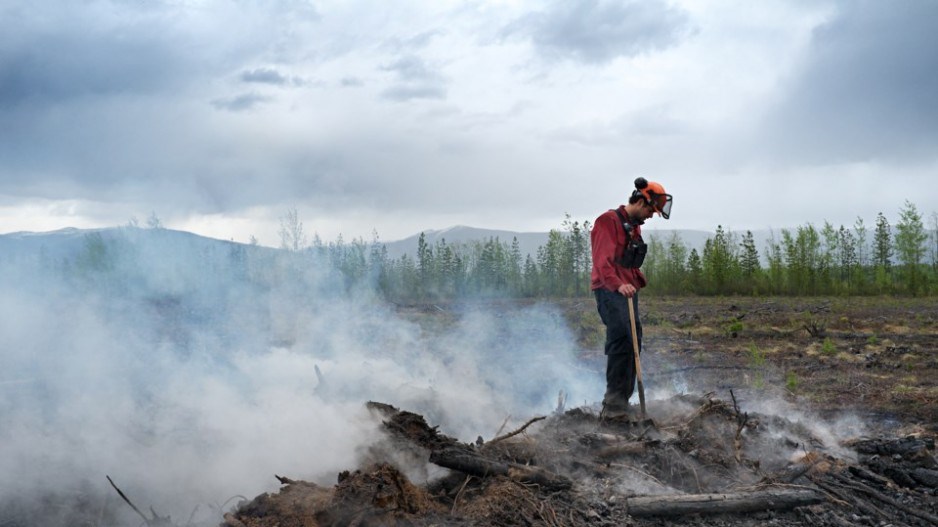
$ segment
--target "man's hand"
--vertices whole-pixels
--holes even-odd
[[[617,292],[627,297],[631,297],[638,291],[633,285],[625,283],[618,287]]]

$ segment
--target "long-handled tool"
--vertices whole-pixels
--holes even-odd
[[[633,298],[628,298],[629,313],[635,365],[640,402],[641,418],[644,422],[646,419],[646,411],[645,398],[638,340],[636,329],[636,321],[635,312],[633,304]]]

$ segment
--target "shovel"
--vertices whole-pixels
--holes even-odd
[[[633,304],[633,299],[629,297],[628,302],[632,341],[638,390],[639,394],[642,424],[654,425],[653,421],[647,418],[646,411],[645,398],[640,357],[638,339],[636,331],[636,321],[635,312]]]

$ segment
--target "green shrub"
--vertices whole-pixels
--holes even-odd
[[[754,342],[749,344],[749,354],[751,366],[756,367],[763,367],[766,362],[766,357],[765,352],[760,349]]]
[[[735,339],[744,328],[743,323],[739,320],[735,320],[724,326],[724,330],[727,335]]]

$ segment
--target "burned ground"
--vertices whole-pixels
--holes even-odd
[[[881,525],[935,525],[938,521],[938,466],[934,457],[934,437],[915,435],[897,439],[866,439],[830,446],[806,427],[783,418],[744,412],[735,404],[713,398],[684,395],[657,401],[650,422],[609,421],[581,408],[558,412],[528,428],[488,440],[463,443],[440,433],[419,415],[382,404],[369,404],[376,418],[385,422],[385,442],[452,471],[449,475],[417,486],[390,463],[372,460],[353,472],[339,474],[337,485],[330,488],[289,480],[279,494],[266,494],[243,504],[224,522],[228,527],[380,525],[546,525],[550,526],[625,525]]]
[[[368,407],[384,431],[362,450],[360,463],[325,480],[299,481],[288,472],[278,476],[281,490],[212,506],[212,517],[230,527],[302,527],[342,525],[489,525],[600,526],[639,525],[756,526],[935,525],[938,521],[938,472],[934,447],[938,426],[938,314],[930,299],[856,298],[842,299],[654,298],[649,295],[642,303],[645,332],[643,363],[652,427],[600,420],[595,406],[558,403],[558,408],[537,420],[502,430],[490,437],[455,437],[432,418],[377,402]],[[148,507],[147,495],[132,494],[144,512],[136,515],[116,494],[97,486],[65,494],[50,493],[35,501],[43,512],[20,507],[26,496],[7,494],[0,502],[0,526],[53,525],[142,525],[188,526],[193,522],[161,516]],[[591,299],[550,302],[578,340],[571,354],[601,380],[603,330]],[[453,303],[398,306],[398,313],[431,333],[445,332],[470,307]],[[485,310],[509,312],[518,308],[517,301],[487,302]]]
[[[334,487],[291,481],[279,492],[242,503],[225,521],[230,526],[305,525],[538,525],[555,526],[616,525],[783,526],[806,525],[938,525],[938,468],[934,448],[938,418],[938,313],[929,301],[882,299],[684,299],[652,299],[644,303],[646,383],[680,394],[649,401],[650,424],[601,420],[594,407],[562,408],[509,434],[487,439],[449,438],[419,415],[379,403],[370,403],[373,415],[384,423],[385,436],[374,443],[357,469],[340,474]],[[601,327],[589,300],[559,304],[579,340],[581,361],[601,369]],[[402,306],[401,311],[428,327],[445,326],[460,305]],[[448,475],[414,483],[388,457],[422,461],[448,468]],[[290,503],[290,513],[257,513],[257,501]],[[840,431],[835,423],[848,418],[852,426]],[[319,498],[295,498],[299,488]],[[512,303],[496,303],[495,309],[512,309]]]

